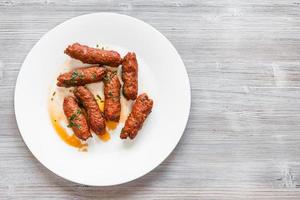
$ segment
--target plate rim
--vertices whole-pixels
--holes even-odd
[[[14,109],[15,117],[18,129],[22,139],[25,144],[29,150],[36,160],[40,163],[47,169],[57,176],[74,183],[90,186],[112,186],[119,185],[131,182],[135,180],[144,176],[152,171],[164,162],[172,153],[178,145],[182,137],[185,132],[190,115],[191,105],[191,91],[190,80],[187,71],[186,67],[180,55],[174,46],[169,39],[154,27],[150,24],[144,21],[134,17],[124,14],[113,12],[95,12],[91,13],[80,15],[70,18],[56,25],[41,36],[38,40],[32,47],[27,54],[23,61],[18,73],[15,85],[14,92]],[[168,154],[160,160],[159,160],[158,164],[146,171],[141,174],[134,176],[127,180],[118,182],[113,184],[92,184],[80,182],[77,181],[64,176],[56,172],[48,167],[45,162],[41,159],[39,157],[32,149],[30,145],[26,141],[26,140],[23,136],[20,125],[21,124],[20,119],[21,118],[20,113],[18,115],[17,109],[18,105],[17,98],[18,89],[20,84],[20,77],[24,70],[24,63],[28,58],[32,51],[41,41],[43,38],[47,37],[48,33],[63,26],[66,23],[72,20],[75,20],[82,17],[88,16],[91,15],[116,15],[116,16],[129,18],[130,20],[134,20],[149,26],[152,30],[156,32],[168,42],[182,63],[184,68],[184,74],[188,90],[187,91],[188,95],[187,96],[187,108],[188,108],[182,132],[177,142],[173,144],[173,146]]]

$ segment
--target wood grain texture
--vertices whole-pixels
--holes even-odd
[[[300,2],[295,0],[258,0],[244,1],[230,0],[226,1],[208,0],[165,1],[151,0],[147,1],[129,0],[124,1],[110,0],[97,1],[93,0],[47,0],[43,1],[33,0],[0,0],[0,7],[0,174],[0,199],[174,199],[286,199],[300,199],[300,33]],[[56,25],[70,18],[83,14],[102,11],[123,13],[140,19],[152,25],[164,34],[175,46],[185,62],[190,79],[192,90],[192,104],[190,117],[184,136],[175,150],[160,166],[142,178],[126,184],[112,187],[89,187],[69,182],[51,173],[34,158],[25,145],[19,133],[14,116],[13,100],[14,88],[19,69],[26,55],[41,36]]]

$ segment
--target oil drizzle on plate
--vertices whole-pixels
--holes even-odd
[[[106,121],[106,126],[108,130],[109,132],[109,130],[113,130],[118,126],[118,122],[108,121]],[[96,98],[98,105],[102,113],[103,111],[104,113],[104,104],[105,104],[103,100],[101,100],[98,98]],[[107,132],[106,130],[106,134],[110,135],[107,133]]]
[[[106,126],[108,130],[112,130],[116,129],[117,125],[118,127],[118,122],[110,121],[106,121]]]
[[[96,100],[101,111],[102,113],[104,110],[104,101],[99,99],[100,98],[96,98]]]
[[[87,143],[83,143],[79,138],[77,138],[75,134],[70,135],[66,130],[61,124],[64,120],[63,113],[58,111],[56,102],[52,98],[49,102],[49,109],[48,109],[52,125],[59,137],[67,144],[73,147],[77,148],[81,151],[87,151],[88,144]],[[106,129],[105,134],[101,135],[97,135],[100,140],[104,142],[106,142],[110,140],[111,139],[109,131],[115,130],[118,126],[119,122],[107,121],[106,122]],[[121,100],[122,108],[121,110],[120,123],[124,123],[129,113],[129,109],[130,105],[129,103],[125,101],[124,97],[122,97]],[[102,99],[96,98],[96,100],[101,111],[102,113],[104,110],[104,102]]]
[[[108,142],[106,141],[110,140],[110,135],[106,130],[105,133],[102,135],[97,135],[101,141],[102,140],[104,142]]]
[[[108,131],[106,130],[104,134],[102,135],[97,135],[99,139],[103,141],[104,142],[108,142],[106,141],[110,140],[110,135]],[[99,99],[100,98],[96,98],[96,100],[101,111],[102,113],[104,110],[104,101]],[[106,125],[107,127],[107,124]]]
[[[82,143],[80,139],[77,138],[74,134],[70,135],[67,132],[64,127],[60,124],[62,116],[56,115],[56,114],[51,106],[51,102],[49,102],[49,113],[52,125],[58,135],[64,142],[73,147],[75,147],[77,148],[81,151],[87,151],[87,146],[89,146],[85,143]]]

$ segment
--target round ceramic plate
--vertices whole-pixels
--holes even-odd
[[[36,43],[27,56],[22,66],[17,80],[15,92],[15,114],[20,132],[26,144],[35,157],[46,167],[56,174],[71,181],[87,185],[104,186],[119,184],[133,180],[146,174],[159,165],[172,151],[178,143],[184,131],[188,119],[191,99],[189,80],[184,64],[176,50],[168,40],[153,27],[137,19],[124,15],[109,13],[94,13],[73,18],[57,26],[47,33]],[[57,73],[64,70],[66,63],[70,58],[63,53],[66,46],[75,42],[79,42],[86,45],[93,46],[100,44],[116,50],[123,56],[130,51],[136,53],[139,65],[139,93],[147,92],[154,102],[154,107],[135,140],[121,140],[119,136],[122,125],[111,134],[111,138],[108,142],[95,141],[90,143],[87,152],[79,151],[63,142],[56,132],[51,123],[48,110],[49,95],[53,86],[55,86]]]

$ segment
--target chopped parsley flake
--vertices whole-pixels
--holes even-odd
[[[76,118],[76,114],[72,114],[69,119],[71,121],[72,121]]]
[[[67,127],[72,128],[73,127],[77,127],[79,129],[82,127],[78,124],[73,122],[70,122],[67,126]]]
[[[69,118],[69,124],[67,126],[71,128],[72,127],[77,127],[79,129],[82,127],[78,124],[73,121],[76,119],[78,119],[78,115],[80,115],[82,113],[81,110],[78,109],[76,112],[77,113],[72,114]]]
[[[113,97],[113,95],[111,91],[109,93],[108,91],[108,96],[111,97]]]
[[[111,72],[113,73],[111,74],[116,75],[117,74],[117,70]]]
[[[84,74],[81,74],[80,72],[79,77],[80,79],[84,79]]]
[[[109,82],[111,80],[110,76],[109,76],[106,74],[103,79],[104,79],[105,82]]]
[[[80,73],[76,70],[74,70],[71,76],[70,82],[73,83],[77,83],[78,79],[77,81],[78,77],[80,79],[84,79],[84,74]]]
[[[76,83],[78,81],[76,80],[79,75],[78,71],[76,70],[74,70],[71,76],[70,82],[72,83]]]
[[[94,80],[97,79],[97,75],[94,71],[92,74]]]
[[[104,101],[98,94],[96,96],[102,104]]]

